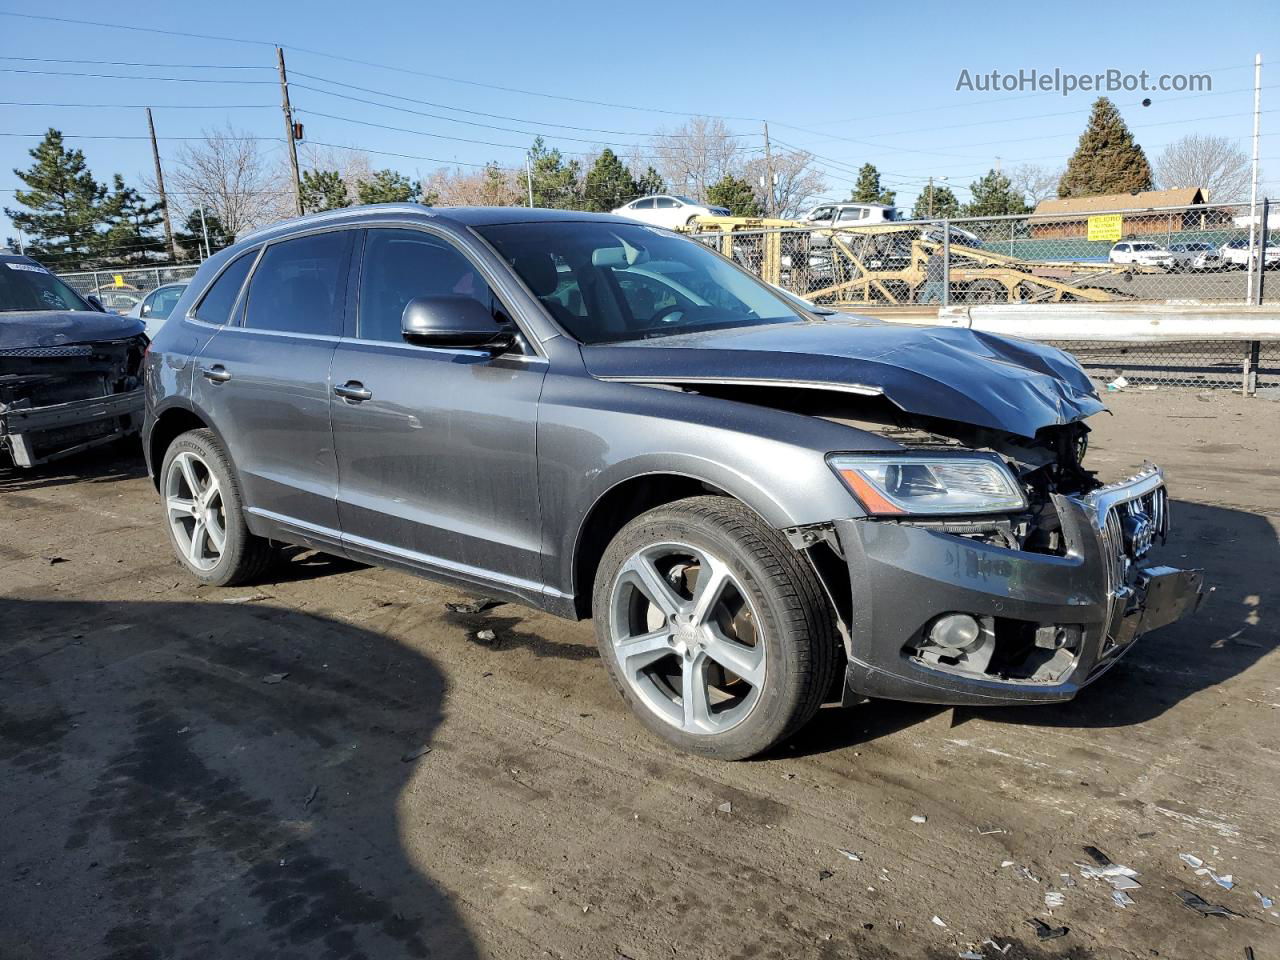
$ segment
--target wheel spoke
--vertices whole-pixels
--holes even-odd
[[[201,492],[201,487],[198,482],[191,457],[182,454],[177,460],[177,464],[188,487],[189,492],[194,499],[199,499]]]
[[[706,679],[706,658],[702,656],[686,657],[682,662],[682,681],[681,696],[683,712],[683,727],[687,730],[708,729],[711,725],[711,715],[709,695]]]
[[[167,498],[167,506],[171,515],[177,515],[183,517],[191,517],[195,503],[193,500],[175,496],[171,496]]]
[[[221,555],[225,545],[225,532],[216,513],[211,512],[206,514],[205,521],[209,542],[216,554]]]
[[[669,630],[662,629],[629,638],[617,645],[620,659],[631,673],[636,673],[672,652],[670,644],[671,635]]]
[[[197,519],[193,526],[188,547],[188,556],[191,562],[198,566],[202,564],[204,557],[204,544],[206,532],[206,525],[204,520]]]
[[[704,554],[699,559],[698,574],[692,603],[693,623],[697,625],[703,625],[711,621],[713,612],[730,578],[727,567],[719,560]]]
[[[632,581],[668,619],[678,613],[686,603],[659,572],[650,559],[643,554],[638,554],[630,560],[622,575]]]
[[[705,652],[708,657],[752,686],[758,688],[762,685],[764,677],[764,662],[763,645],[759,643],[753,647],[727,637],[718,628],[712,627],[705,631]]]

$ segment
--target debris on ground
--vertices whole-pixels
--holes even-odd
[[[304,807],[309,807],[316,798],[320,789],[318,784],[312,787],[304,801]]]
[[[1270,909],[1273,905],[1275,901],[1271,898],[1266,896],[1259,891],[1255,890],[1254,893],[1260,902],[1263,909]]]
[[[1047,891],[1044,896],[1045,906],[1050,910],[1064,906],[1065,898],[1064,894],[1058,891]]]
[[[1118,392],[1123,390],[1129,386],[1129,382],[1124,376],[1119,376],[1112,381],[1106,384],[1106,389],[1110,392]]]
[[[717,810],[722,813],[728,814],[732,813],[732,805],[731,801],[727,801],[718,805]]]
[[[432,748],[427,745],[423,745],[415,749],[402,755],[400,760],[407,763],[419,758],[431,752]]]
[[[821,881],[831,878],[835,874],[829,870],[824,869],[819,872],[818,879]]]
[[[1002,948],[993,938],[988,938],[983,941],[983,945],[989,945],[995,950],[1002,955],[1006,955],[1013,945],[1012,941],[1006,944]],[[1066,928],[1063,928],[1065,934]]]
[[[1178,856],[1183,862],[1194,869],[1198,869],[1204,866],[1204,861],[1194,855],[1187,853],[1183,853]]]
[[[843,848],[837,848],[837,852],[844,856],[851,861],[861,862],[862,858],[859,854]]]
[[[496,633],[490,629],[485,629],[477,632],[475,636],[479,640],[486,643],[493,642],[496,638]]]
[[[1176,896],[1189,908],[1199,913],[1203,916],[1219,916],[1227,918],[1240,915],[1223,906],[1209,903],[1192,891],[1186,890],[1176,891]]]
[[[1002,828],[991,826],[978,828],[978,834],[982,836],[994,835],[1008,832]]]
[[[935,925],[943,928],[947,928],[947,924],[939,916],[935,915],[931,917],[931,922]]]
[[[1068,888],[1075,887],[1076,883],[1074,879],[1070,873],[1061,873],[1059,876],[1061,881],[1061,885]]]
[[[1119,907],[1124,908],[1136,902],[1126,893],[1122,890],[1116,888],[1112,893],[1112,900]]]
[[[266,684],[279,684],[289,676],[289,672],[282,672],[280,673],[273,673],[265,675],[262,679],[262,682]]]
[[[46,558],[49,565],[55,565],[70,562],[67,558],[57,555]]]
[[[1197,875],[1202,875],[1206,874],[1217,884],[1225,889],[1230,890],[1235,886],[1232,874],[1218,875],[1213,870],[1206,867],[1196,871]]]
[[[471,601],[457,602],[451,602],[444,604],[450,612],[461,614],[477,614],[501,605],[502,601],[484,597],[478,597]]]
[[[270,595],[263,593],[250,594],[250,595],[227,598],[220,600],[226,604],[239,604],[243,603],[254,602],[271,599]]]
[[[1036,935],[1039,940],[1047,940],[1059,938],[1064,936],[1069,932],[1069,928],[1065,926],[1052,927],[1038,918],[1030,918],[1026,922],[1035,928]]]
[[[984,960],[983,954],[972,950],[968,950],[958,954],[959,960]]]
[[[923,824],[927,822],[927,818],[925,815],[917,814],[911,816],[912,822],[919,824]]]

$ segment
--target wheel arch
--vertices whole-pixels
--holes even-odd
[[[214,433],[222,444],[222,436],[201,413],[194,408],[183,404],[174,404],[157,413],[155,421],[146,438],[146,456],[153,485],[158,492],[160,488],[160,474],[165,452],[177,437],[192,430],[207,429]]]

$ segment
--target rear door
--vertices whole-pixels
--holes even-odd
[[[354,230],[329,230],[273,241],[262,250],[231,322],[207,343],[199,358],[193,388],[198,404],[208,412],[233,458],[249,513],[333,540],[338,539],[337,470],[330,425],[330,365],[342,328],[346,285]]]
[[[511,315],[491,290],[477,265],[446,237],[417,228],[368,229],[359,274],[355,337],[340,343],[333,362],[333,428],[340,476],[339,513],[347,552],[389,556],[410,565],[478,581],[496,579],[521,592],[540,592],[540,526],[535,439],[538,401],[547,364],[531,350],[492,357],[486,351],[430,348],[405,343],[401,335],[401,315],[410,298],[442,295],[472,296],[499,314]]]

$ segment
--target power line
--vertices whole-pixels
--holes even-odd
[[[152,63],[95,59],[82,59],[33,57],[0,56],[0,60],[22,62],[29,62],[126,66],[149,68],[210,69],[245,70],[271,70],[270,66],[254,65],[174,63]]]
[[[201,78],[140,76],[63,71],[53,71],[22,68],[0,67],[0,72],[30,75],[103,79],[111,79],[141,81],[210,84],[260,85],[276,85],[274,80],[249,80],[214,78]]]
[[[107,109],[143,109],[150,107],[155,110],[168,109],[278,109],[278,105],[272,104],[143,104],[97,103],[34,102],[20,101],[0,101],[0,105],[12,106],[37,107]]]

